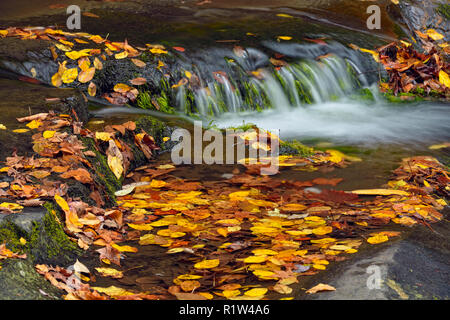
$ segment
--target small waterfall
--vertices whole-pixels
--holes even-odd
[[[181,86],[175,89],[177,106],[181,112],[190,113],[196,113],[207,116],[215,116],[225,113],[236,113],[246,111],[260,111],[268,109],[285,110],[302,107],[307,105],[329,101],[333,101],[351,94],[357,89],[368,85],[367,81],[364,76],[359,77],[360,71],[356,62],[333,54],[329,54],[318,59],[300,59],[280,67],[270,65],[254,70],[250,60],[240,57],[238,66],[232,72],[215,72],[213,77],[209,79],[200,79],[202,86],[195,88],[188,86]]]

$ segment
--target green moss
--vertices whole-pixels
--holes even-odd
[[[314,149],[310,147],[304,145],[295,139],[291,141],[285,141],[281,142],[280,147],[280,154],[287,155],[299,155],[303,157],[307,157],[312,155],[314,151]]]
[[[15,252],[23,251],[24,247],[25,246],[20,243],[19,239],[22,237],[28,241],[26,233],[14,224],[8,221],[6,221],[1,224],[0,229],[0,244],[6,243],[7,248]]]
[[[245,123],[245,121],[243,121],[242,125],[237,126],[235,127],[231,126],[226,129],[231,129],[236,131],[241,130],[245,132],[246,131],[250,130],[254,129],[253,130],[258,128],[257,125],[256,125],[252,123]]]
[[[35,223],[29,239],[29,248],[33,261],[37,263],[56,264],[65,264],[71,262],[77,256],[81,255],[81,250],[73,240],[72,242],[65,232],[62,226],[57,220],[59,209],[53,204],[48,202],[43,205],[48,210],[41,223]],[[63,216],[60,212],[59,216]]]
[[[107,157],[99,152],[95,146],[94,139],[91,138],[81,137],[84,146],[86,146],[88,150],[92,151],[96,154],[95,158],[90,158],[91,163],[95,169],[94,179],[99,185],[104,186],[108,197],[105,202],[109,206],[115,206],[115,197],[114,193],[121,188],[123,178],[118,180],[109,167],[107,161]]]
[[[368,88],[362,88],[358,90],[351,96],[351,97],[356,100],[366,101],[367,102],[371,102],[375,101],[374,95],[373,95],[372,91]]]

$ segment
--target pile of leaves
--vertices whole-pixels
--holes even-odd
[[[134,143],[150,159],[156,146],[152,137],[144,132],[138,132],[133,122],[109,126],[98,132],[92,132],[68,115],[50,112],[17,119],[36,132],[32,137],[36,156],[28,157],[12,155],[0,171],[13,179],[0,187],[1,196],[14,200],[0,204],[3,213],[17,214],[26,206],[37,206],[46,201],[54,201],[63,213],[63,219],[58,219],[66,232],[83,250],[94,249],[99,253],[99,267],[91,271],[78,262],[69,268],[55,266],[37,265],[36,270],[57,287],[66,291],[65,299],[263,299],[268,294],[294,295],[292,284],[298,283],[300,277],[311,275],[326,269],[329,263],[344,260],[364,243],[373,244],[383,243],[399,235],[398,231],[377,229],[392,222],[401,225],[429,224],[440,220],[443,216],[438,212],[447,204],[441,197],[448,196],[448,170],[433,158],[414,158],[405,160],[385,189],[355,190],[348,192],[316,188],[325,185],[336,187],[342,178],[317,178],[310,181],[279,180],[276,176],[260,176],[260,164],[246,164],[236,167],[231,178],[214,181],[194,181],[177,178],[176,172],[179,168],[169,163],[153,163],[128,172],[133,155],[124,139],[124,135],[132,135]],[[168,253],[191,271],[175,276],[172,285],[157,285],[150,291],[126,290],[114,285],[102,287],[92,285],[98,277],[108,277],[114,282],[126,276],[127,270],[120,270],[124,258],[132,259],[142,246],[166,247]],[[347,165],[349,160],[358,161],[335,150],[313,153],[309,157],[279,156],[280,170],[321,170],[325,172]],[[111,172],[119,179],[129,179],[122,189],[116,192],[118,206],[106,208],[103,200],[107,193],[96,178],[100,174],[88,159],[103,155]],[[90,199],[97,205],[91,205],[69,193],[69,182],[75,180],[91,189]],[[92,139],[95,148],[87,151],[80,138]],[[322,284],[307,291],[311,293],[334,289]],[[22,257],[8,252],[7,257]]]
[[[122,42],[114,42],[100,36],[82,32],[74,33],[52,28],[37,27],[33,28],[23,28],[11,27],[0,31],[0,37],[12,37],[24,40],[42,40],[51,42],[50,50],[54,61],[58,62],[59,67],[56,73],[51,77],[51,83],[57,88],[77,81],[81,84],[87,84],[87,93],[91,96],[97,96],[97,85],[93,79],[97,71],[103,70],[103,63],[109,59],[121,60],[128,59],[138,68],[143,68],[148,64],[137,58],[144,53],[153,55],[155,68],[164,73],[165,63],[158,59],[160,55],[168,54],[169,50],[161,44],[148,44],[144,47],[132,47],[126,39]],[[110,92],[105,93],[100,96],[113,104],[121,105],[135,101],[139,93],[138,89],[123,83],[117,83],[113,88],[109,88]],[[138,77],[129,80],[131,85],[140,86],[147,82],[146,78]],[[31,67],[30,72],[33,78],[26,80],[32,82],[40,82],[36,79],[37,73],[35,69]],[[173,51],[184,52],[184,47],[172,47]],[[187,79],[183,78],[174,87],[187,83]],[[187,75],[191,74],[187,70]]]
[[[448,52],[436,45],[431,44],[424,54],[417,51],[410,45],[403,43],[398,44],[394,42],[378,49],[380,60],[384,66],[389,75],[389,83],[381,85],[383,89],[390,89],[396,96],[399,92],[406,93],[418,93],[426,96],[433,94],[448,98],[450,95],[450,80],[449,76],[450,70],[450,65],[448,62]]]

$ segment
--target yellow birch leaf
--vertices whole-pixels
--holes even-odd
[[[65,84],[71,83],[77,79],[78,73],[78,69],[76,68],[69,68],[64,71],[61,77],[63,83],[67,83]]]
[[[124,170],[121,159],[115,156],[108,156],[107,163],[108,161],[108,166],[109,166],[112,172],[113,172],[117,179],[120,179],[122,175]]]
[[[2,130],[6,130],[7,129],[5,125],[1,124],[0,125],[0,129]]]
[[[115,59],[123,59],[127,57],[128,57],[128,53],[127,51],[123,51],[123,52],[115,54]]]
[[[211,260],[204,260],[195,264],[194,267],[194,268],[199,269],[209,269],[217,267],[220,263],[220,260],[218,259],[213,259]]]
[[[111,268],[104,268],[98,267],[100,268],[95,268],[95,270],[105,277],[111,277],[117,279],[123,278],[123,273],[122,271]]]
[[[378,234],[372,237],[369,237],[367,240],[368,243],[373,244],[377,244],[385,242],[389,240],[389,239],[386,235],[380,234]]]
[[[138,252],[138,250],[137,248],[126,245],[122,246],[118,245],[114,243],[110,246],[116,249],[121,252],[134,252],[132,253]]]
[[[251,297],[256,297],[263,296],[267,293],[268,289],[266,288],[253,288],[255,289],[251,289],[245,292],[244,295]]]
[[[437,30],[432,29],[428,29],[426,33],[427,33],[428,36],[432,39],[436,41],[440,40],[444,38],[444,36],[436,31]]]
[[[285,41],[290,40],[293,38],[290,36],[278,36],[277,39],[280,40],[287,40]]]
[[[128,226],[136,230],[143,230],[148,231],[153,229],[153,227],[149,224],[136,224],[128,223]]]
[[[445,71],[441,70],[440,69],[439,76],[439,82],[448,88],[450,88],[450,78],[448,74]]]
[[[364,189],[360,190],[355,190],[351,192],[360,195],[400,195],[405,196],[409,195],[409,193],[405,191],[400,190],[386,189]]]
[[[27,127],[31,129],[35,129],[42,125],[42,121],[38,120],[33,120],[27,124],[26,125]]]
[[[43,137],[46,139],[52,138],[55,135],[56,131],[53,131],[47,130],[43,132]]]

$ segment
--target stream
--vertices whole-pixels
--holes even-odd
[[[331,7],[328,1],[259,1],[239,1],[239,8],[231,1],[219,1],[212,6],[199,6],[189,0],[182,4],[175,1],[152,12],[151,4],[158,1],[137,1],[128,11],[118,3],[95,3],[83,1],[68,1],[87,6],[102,19],[83,18],[83,31],[104,36],[116,41],[127,39],[131,44],[160,43],[170,46],[183,46],[187,51],[178,55],[170,70],[187,71],[197,74],[200,89],[173,88],[172,93],[176,112],[170,115],[155,111],[125,107],[116,107],[90,100],[91,119],[88,128],[97,129],[107,124],[118,124],[147,114],[173,125],[189,127],[194,119],[203,121],[204,127],[213,124],[221,129],[249,122],[268,130],[280,129],[281,140],[297,140],[307,145],[321,149],[337,149],[363,160],[325,174],[327,178],[337,177],[345,179],[335,189],[340,190],[379,188],[388,181],[391,173],[405,157],[430,154],[448,166],[450,161],[449,148],[431,151],[430,146],[450,141],[450,111],[448,103],[427,101],[394,103],[386,100],[378,91],[376,83],[383,73],[370,55],[348,48],[349,43],[371,49],[391,41],[396,35],[394,23],[385,16],[386,28],[377,33],[369,32],[362,27],[363,14],[359,13],[361,4],[342,0],[349,8]],[[296,299],[308,299],[300,287],[308,288],[320,282],[334,285],[338,291],[312,297],[316,299],[399,299],[398,291],[387,285],[379,290],[368,290],[365,284],[367,266],[375,264],[383,266],[383,277],[398,284],[410,299],[448,299],[450,295],[448,284],[450,278],[448,238],[449,234],[448,221],[446,217],[433,231],[420,227],[399,229],[405,232],[401,238],[376,248],[366,246],[348,261],[338,263],[325,272],[308,278],[294,291]],[[139,246],[139,252],[124,260],[123,269],[128,270],[124,279],[97,278],[96,286],[118,285],[131,290],[151,290],[161,284],[171,285],[171,280],[188,269],[185,265],[173,265],[164,248],[153,246]],[[54,89],[42,84],[22,83],[10,76],[0,80],[0,106],[19,106],[24,109],[36,102],[36,94],[44,97],[55,96]],[[5,15],[0,18],[0,25],[64,25],[66,16],[59,10],[41,12],[43,8],[31,7],[19,13],[5,6]],[[234,166],[205,165],[191,166],[178,167],[172,174],[182,178],[196,180],[220,180],[224,174],[230,174]],[[324,173],[283,170],[279,177],[294,180],[306,180],[324,177]],[[98,263],[98,255],[90,251],[80,260],[91,269]],[[270,60],[275,54],[288,63],[278,70]],[[34,91],[33,95],[8,94],[12,85],[17,90]],[[277,40],[277,36],[289,36],[299,40],[294,42]],[[195,108],[195,118],[187,115],[188,108]],[[18,1],[22,9],[34,1]],[[156,276],[152,280],[135,282],[149,275]],[[169,160],[170,154],[161,154],[160,161]],[[45,1],[45,6],[63,2],[67,1]],[[292,18],[279,18],[278,13],[290,14]],[[413,263],[408,253],[414,253],[416,259]],[[307,39],[324,39],[321,43]],[[258,72],[254,78],[248,75],[252,72]],[[12,68],[13,75],[21,68]],[[187,107],[187,97],[192,97]]]

